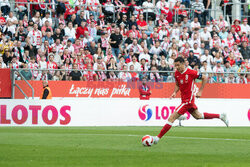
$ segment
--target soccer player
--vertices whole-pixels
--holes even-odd
[[[199,112],[197,107],[194,102],[195,97],[195,79],[202,79],[202,83],[200,88],[197,94],[196,93],[196,97],[201,97],[202,93],[202,92],[207,81],[207,77],[196,71],[185,67],[184,59],[181,57],[179,57],[175,59],[174,63],[176,70],[175,75],[176,85],[173,93],[170,98],[174,98],[179,90],[181,91],[181,98],[182,102],[180,106],[177,107],[175,111],[169,118],[167,122],[158,135],[153,137],[154,141],[154,144],[157,144],[160,138],[161,139],[162,138],[164,134],[168,132],[172,126],[175,120],[177,119],[186,112],[188,111],[195,119],[211,119],[215,118],[220,119],[228,126],[228,122],[226,114],[199,113],[201,112]]]

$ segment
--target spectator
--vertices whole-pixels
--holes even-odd
[[[100,13],[102,13],[102,11],[100,7],[99,8],[100,3],[99,0],[86,0],[86,4],[88,5],[87,8],[88,12],[89,10],[90,15],[93,15],[95,20],[97,20],[97,17],[98,19]]]
[[[76,38],[78,39],[80,36],[85,34],[85,31],[89,31],[88,30],[86,26],[86,23],[87,22],[83,21],[81,22],[81,26],[79,26],[76,30]]]
[[[145,76],[142,80],[142,85],[139,86],[140,100],[149,100],[151,93],[152,93],[150,89],[151,89],[150,86],[149,86],[146,84],[147,80]]]
[[[210,66],[209,67],[207,61],[203,61],[202,63],[202,67],[200,68],[200,72],[205,73],[206,77],[210,78],[211,76],[211,72],[213,72]]]
[[[226,18],[228,15],[230,22],[231,25],[232,23],[232,0],[221,0],[220,5],[222,9],[223,13],[225,11],[226,16],[223,16]]]
[[[194,0],[196,1],[192,3],[192,9],[194,9],[194,16],[195,18],[196,16],[201,24],[201,17],[205,9],[204,5],[201,1],[200,3],[199,0]]]
[[[10,12],[10,5],[9,0],[1,0],[0,4],[1,8],[1,10],[4,16],[7,16]]]
[[[167,82],[168,80],[169,73],[167,72],[160,72],[163,71],[172,71],[166,61],[167,60],[163,60],[163,58],[160,62],[160,66],[159,64],[158,69],[160,73],[159,73],[163,81],[163,82]]]
[[[250,49],[247,42],[243,42],[241,48],[240,47],[240,52],[244,60],[249,60],[250,58]]]
[[[194,17],[194,21],[192,23],[191,21],[190,27],[193,32],[195,29],[200,29],[201,27],[200,23],[198,19],[198,17]]]
[[[148,29],[147,23],[146,22],[143,17],[144,17],[143,14],[140,14],[139,16],[139,20],[136,22],[138,26],[139,30],[143,31],[147,31]]]
[[[15,4],[15,11],[17,11],[19,18],[18,16],[19,20],[22,20],[24,16],[24,15],[28,15],[27,6],[27,0],[15,0],[15,2],[19,2]],[[22,2],[24,3],[21,3]]]
[[[135,56],[136,55],[132,56],[132,61],[128,63],[128,67],[130,70],[130,66],[133,65],[133,70],[137,71],[141,71],[141,66],[139,62],[138,64],[137,57]]]
[[[76,69],[78,69],[78,65],[77,64],[73,64],[73,70],[70,72],[69,76],[69,80],[72,81],[78,81],[83,80],[82,77],[82,76],[81,72]]]
[[[151,71],[154,71],[150,73],[150,81],[153,82],[159,82],[160,80],[161,79],[156,66],[152,66],[151,69]]]
[[[244,20],[243,18],[243,24],[239,25],[241,26],[241,30],[242,34],[244,31],[247,35],[248,34],[250,33],[250,26],[248,25],[248,21],[246,17]]]
[[[127,73],[128,68],[127,70],[127,65],[123,65],[123,71],[119,73],[119,76],[118,77],[121,81],[126,82],[130,81],[132,78],[131,74],[128,72]]]
[[[131,80],[134,82],[139,80],[139,76],[137,72],[133,72],[135,71],[134,66],[132,63],[129,67],[130,72],[129,72],[132,78]]]
[[[120,53],[122,40],[122,35],[120,33],[120,28],[116,28],[115,31],[115,33],[111,34],[109,42],[112,48],[112,55],[116,56],[117,58],[119,54]]]
[[[156,16],[154,12],[155,5],[152,3],[152,0],[146,0],[148,1],[144,1],[142,5],[143,9],[143,14],[144,18],[147,18],[148,15],[149,18],[147,19],[150,19],[155,20]]]
[[[189,63],[189,64],[193,69],[195,65],[198,64],[199,66],[200,62],[200,59],[199,61],[198,57],[195,56],[193,51],[192,49],[189,53],[189,57],[187,59]]]
[[[225,83],[237,83],[237,81],[233,73],[231,73],[226,77],[225,78]]]
[[[72,22],[68,22],[68,25],[65,29],[65,35],[67,35],[70,41],[71,40],[73,43],[76,37],[76,31],[73,27],[73,26]]]
[[[203,0],[203,4],[205,8],[205,9],[202,15],[203,17],[203,25],[205,25],[207,20],[207,18],[208,16],[210,21],[214,19],[211,17],[211,5],[212,7],[211,3],[212,4],[211,0]]]

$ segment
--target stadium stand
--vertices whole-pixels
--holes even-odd
[[[250,33],[249,18],[232,19],[231,10],[231,1],[221,1],[220,5],[226,13],[219,16],[217,20],[211,16],[212,9],[207,0],[158,0],[85,0],[51,0],[37,1],[17,0],[13,3],[6,0],[1,0],[0,23],[0,68],[9,68],[18,70],[28,80],[83,80],[114,81],[119,80],[126,81],[130,80],[137,81],[146,76],[149,80],[156,82],[173,82],[174,60],[177,56],[185,57],[187,67],[207,74],[210,83],[250,83],[250,78],[250,64],[250,54],[249,41]],[[242,4],[244,7],[242,13],[249,15],[249,4]],[[22,79],[17,72],[14,79]],[[57,72],[53,69],[62,69]],[[116,72],[105,70],[117,70]],[[14,10],[10,10],[14,6]]]

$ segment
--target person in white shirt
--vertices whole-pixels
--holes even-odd
[[[52,18],[50,18],[50,14],[51,13],[47,12],[46,11],[45,16],[41,21],[43,26],[47,20],[49,22],[49,26],[52,26]]]
[[[68,35],[68,38],[71,40],[75,40],[76,36],[75,37],[76,32],[75,28],[73,26],[72,22],[68,22],[68,26],[64,29],[65,31],[65,35]]]
[[[28,33],[28,37],[30,44],[34,47],[39,48],[41,47],[42,39],[42,33],[39,29],[38,31],[38,25],[36,24],[35,23],[33,27],[34,27],[33,31],[31,31]]]
[[[221,53],[220,52],[216,52],[213,62],[218,63],[218,62],[223,63],[223,60],[221,54],[220,56]]]
[[[150,55],[147,53],[149,52],[148,48],[144,47],[146,48],[144,48],[142,53],[140,53],[139,57],[139,61],[141,61],[143,59],[147,60],[146,61],[146,62],[150,62]]]
[[[201,41],[205,42],[205,44],[209,45],[209,41],[211,40],[211,33],[207,31],[207,27],[204,27],[202,32],[200,33],[200,37]]]
[[[158,34],[159,34],[159,40],[163,40],[163,36],[169,36],[169,32],[166,28],[166,25],[164,24],[162,24],[162,27]]]
[[[134,56],[132,56],[132,61],[128,63],[128,67],[130,70],[130,66],[133,65],[134,66],[134,70],[137,71],[141,71],[141,66],[139,62],[137,62],[137,58],[134,54]]]
[[[63,49],[68,48],[70,54],[74,54],[74,46],[73,48],[72,41],[71,40],[67,40],[67,44],[63,47],[65,48]]]
[[[191,22],[191,28],[193,32],[195,29],[200,29],[201,27],[200,23],[198,21],[198,17],[196,17],[195,16],[194,21]]]
[[[155,45],[150,49],[149,53],[154,55],[155,53],[158,57],[162,51],[162,48],[160,46],[160,42],[158,41],[156,41]]]
[[[174,38],[175,38],[178,43],[180,35],[180,30],[176,21],[173,26],[173,27],[170,32],[171,36],[171,38],[170,36],[171,40]]]
[[[248,21],[246,17],[244,20],[243,18],[243,24],[239,25],[241,26],[241,30],[242,34],[244,32],[246,32],[247,36],[248,35],[250,34],[250,26],[248,25]]]
[[[198,34],[195,33],[193,36],[193,40],[191,37],[188,42],[189,43],[192,48],[196,42],[198,45],[199,48],[201,43],[200,40],[200,38],[198,38]]]
[[[200,58],[201,54],[201,51],[200,46],[199,48],[197,43],[194,43],[193,48],[194,57],[195,56],[198,58]]]
[[[127,65],[123,65],[123,67],[124,73],[123,71],[119,73],[118,77],[121,81],[126,82],[130,81],[132,78],[131,74],[128,72],[126,72],[128,68]]]
[[[129,51],[129,50],[133,50],[134,53],[139,54],[142,52],[143,52],[143,48],[139,45],[138,46],[138,42],[137,39],[133,39],[133,43],[127,46],[126,50]]]
[[[104,6],[105,13],[106,12],[107,12],[111,14],[113,14],[115,12],[115,8],[111,1],[112,0],[107,0],[107,2]]]
[[[223,15],[220,15],[219,17],[218,26],[220,30],[224,27],[227,29],[228,29],[229,25],[227,21],[225,21]]]
[[[207,65],[207,61],[203,61],[203,63],[201,64],[203,64],[201,68],[200,67],[200,72],[203,73],[205,73],[206,77],[208,77],[212,75],[207,73],[209,72],[213,72],[210,66]]]
[[[41,61],[39,61],[39,68],[42,69],[47,69],[47,64],[45,55],[42,55],[41,57]]]
[[[17,18],[13,15],[13,11],[12,13],[11,11],[6,19],[6,22],[10,22],[10,27],[15,28],[16,28],[17,23],[18,25],[18,21]]]
[[[96,38],[97,34],[97,29],[94,21],[93,20],[90,24],[90,26],[88,28],[89,33],[91,37]]]
[[[152,20],[155,20],[156,17],[154,11],[155,6],[152,2],[152,0],[148,0],[142,3],[144,4],[142,4],[143,10],[143,15],[145,19],[147,15],[148,16],[152,18]]]
[[[86,45],[90,44],[90,42],[94,41],[94,38],[91,36],[90,35],[88,31],[85,31],[84,33],[84,37],[82,42],[85,47]]]
[[[205,60],[207,62],[207,66],[209,67],[213,67],[212,66],[214,63],[213,58],[214,57],[209,54],[209,50],[207,49],[205,49],[205,54],[201,56],[200,60],[202,64]]]

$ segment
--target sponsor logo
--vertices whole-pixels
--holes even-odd
[[[148,121],[150,118],[151,120],[152,114],[152,109],[147,106],[149,105],[145,105],[141,107],[140,108],[138,112],[139,116],[141,120]]]
[[[0,116],[1,114],[0,120],[0,124],[21,125],[30,122],[34,125],[42,125],[40,124],[52,125],[56,124],[56,123],[60,125],[67,125],[70,123],[71,119],[70,112],[71,110],[71,106],[65,105],[61,107],[56,107],[52,105],[43,106],[39,105],[30,105],[26,106],[22,105],[16,105],[12,108],[11,109],[6,106],[8,105],[0,105]]]
[[[144,121],[155,120],[167,120],[171,114],[175,111],[176,107],[177,106],[159,106],[149,107],[149,105],[144,105],[140,107],[138,113],[140,119]],[[187,112],[184,114],[186,115],[185,119],[190,119],[190,114],[191,113]]]

